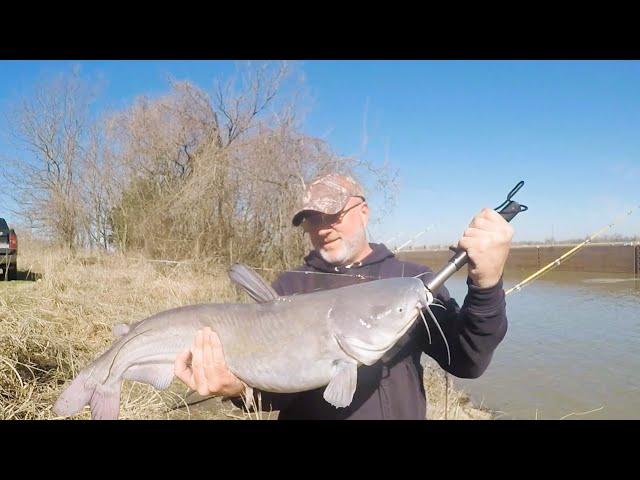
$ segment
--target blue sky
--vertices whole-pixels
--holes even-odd
[[[298,61],[296,74],[304,76],[304,89],[308,93],[303,128],[306,133],[324,138],[341,155],[359,155],[379,165],[386,159],[399,172],[400,186],[395,210],[370,228],[374,241],[383,241],[398,235],[400,243],[426,228],[430,230],[415,243],[454,243],[475,212],[484,206],[496,207],[519,179],[526,182],[516,199],[529,206],[529,211],[515,219],[516,240],[542,240],[554,234],[555,238],[584,237],[640,203],[640,61]],[[126,107],[138,94],[157,95],[168,90],[167,78],[188,79],[209,91],[215,78],[231,75],[237,66],[233,61],[0,61],[0,112],[5,113],[10,103],[31,92],[36,81],[45,80],[78,64],[83,77],[103,85],[95,110]],[[611,231],[624,234],[640,234],[640,211]],[[370,202],[374,212],[379,211],[381,198],[372,192]],[[6,143],[0,142],[0,158],[10,150]]]

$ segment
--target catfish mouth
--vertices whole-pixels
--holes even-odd
[[[419,316],[419,308],[420,307],[416,306],[416,313],[412,320],[408,322],[402,329],[399,333],[394,340],[390,341],[387,345],[379,348],[376,348],[368,344],[361,341],[355,337],[345,337],[345,339],[348,339],[349,343],[359,349],[365,351],[379,353],[384,353],[392,347],[408,330],[413,324]]]

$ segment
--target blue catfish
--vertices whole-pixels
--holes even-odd
[[[156,314],[131,325],[120,324],[113,328],[117,338],[109,349],[81,371],[55,402],[54,411],[59,415],[73,415],[90,404],[92,419],[115,419],[119,417],[121,385],[124,379],[147,383],[160,390],[168,388],[174,377],[173,367],[177,355],[191,347],[198,330],[208,326],[219,335],[228,367],[248,388],[281,393],[299,392],[324,387],[324,399],[336,407],[347,407],[351,402],[357,385],[357,367],[362,364],[370,366],[383,357],[408,330],[428,303],[424,284],[419,278],[395,278],[378,280],[334,289],[281,297],[256,273],[238,263],[232,268],[229,276],[259,302],[254,304],[204,304],[179,307]]]

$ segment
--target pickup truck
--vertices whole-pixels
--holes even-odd
[[[16,234],[14,230],[9,228],[4,218],[0,218],[0,281],[5,280],[15,280],[17,276],[17,253],[18,247]]]

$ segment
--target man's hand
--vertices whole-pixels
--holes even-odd
[[[514,232],[513,227],[497,212],[488,208],[483,208],[472,220],[458,243],[458,247],[466,250],[469,257],[468,272],[473,284],[482,288],[488,288],[496,285],[500,281],[509,252],[510,245]]]
[[[232,397],[241,395],[244,390],[244,384],[229,370],[225,361],[221,342],[217,334],[207,327],[197,332],[194,347],[177,356],[174,366],[174,374],[189,387],[203,396],[210,395]]]

